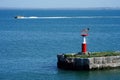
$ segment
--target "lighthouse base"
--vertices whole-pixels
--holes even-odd
[[[83,55],[90,56],[90,53],[92,52],[80,52],[76,53],[79,55]]]
[[[117,55],[115,56],[104,56],[96,57],[92,57],[92,55],[91,53],[91,57],[80,57],[80,55],[74,54],[58,54],[57,57],[58,61],[57,62],[57,67],[61,69],[70,70],[94,70],[99,69],[97,70],[101,69],[99,70],[104,69],[108,69],[120,67],[120,57],[119,53],[118,55],[115,53],[112,53]]]

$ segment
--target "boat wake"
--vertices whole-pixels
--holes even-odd
[[[82,19],[83,17],[83,19],[88,18],[88,19],[93,18],[120,18],[120,16],[56,16],[52,17],[54,16],[48,17],[42,17],[32,16],[28,17],[22,16],[17,16],[14,18],[19,19],[80,19],[78,18]]]

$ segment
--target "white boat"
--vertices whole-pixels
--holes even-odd
[[[26,17],[22,16],[17,16],[14,18],[18,19],[22,19]]]

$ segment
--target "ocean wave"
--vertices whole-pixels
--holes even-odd
[[[87,19],[94,18],[120,18],[120,16],[57,16],[45,17],[31,16],[29,17],[21,17],[16,19],[75,19],[79,18],[77,19],[82,18],[80,19],[84,18],[82,19],[89,18]]]

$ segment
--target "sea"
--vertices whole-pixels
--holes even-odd
[[[62,9],[57,9],[34,9],[27,9],[0,9],[0,80],[120,80],[120,69],[102,70],[84,71],[80,71],[62,70],[57,68],[57,54],[70,53],[74,53],[81,52],[81,44],[83,40],[81,35],[81,31],[84,29],[89,28],[88,36],[86,37],[87,39],[87,51],[92,52],[104,52],[109,51],[109,52],[113,51],[118,52],[120,51],[120,10],[118,9],[98,9],[100,10],[94,9],[84,9]],[[15,16],[24,16],[23,18],[19,19],[15,19]]]

